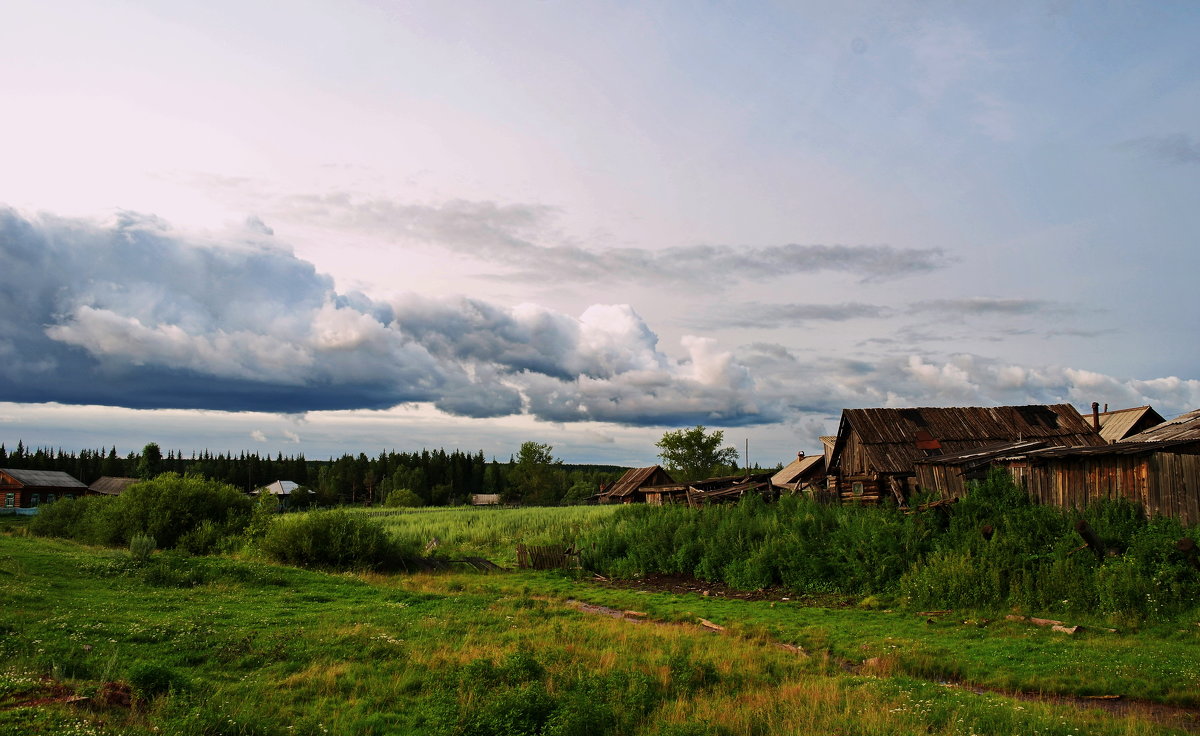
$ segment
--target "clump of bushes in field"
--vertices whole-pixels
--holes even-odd
[[[392,570],[407,569],[419,556],[419,542],[390,535],[382,525],[365,517],[340,510],[314,512],[275,521],[259,543],[260,550],[275,561],[296,565],[328,569],[351,569]]]
[[[1179,616],[1195,607],[1200,591],[1200,575],[1176,549],[1175,542],[1190,532],[1173,519],[1145,519],[1138,506],[1122,500],[1104,501],[1079,512],[1037,505],[1002,472],[974,485],[969,495],[946,510],[907,515],[894,507],[865,508],[818,504],[807,497],[789,496],[770,506],[753,496],[736,505],[699,508],[638,506],[622,509],[610,523],[579,540],[585,566],[611,576],[632,577],[650,574],[683,574],[745,590],[778,586],[797,592],[899,597],[920,608],[1015,608],[1029,611],[1103,615],[1122,621]],[[1084,520],[1108,548],[1100,557],[1084,547],[1074,524]]]
[[[233,486],[199,477],[165,473],[153,479],[135,483],[117,497],[91,496],[60,500],[42,507],[29,526],[35,534],[69,538],[89,543],[113,546],[127,546],[137,535],[152,537],[159,548],[178,548],[197,554],[209,553],[220,548],[239,535],[250,520],[252,501]]]

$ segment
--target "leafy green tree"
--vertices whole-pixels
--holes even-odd
[[[145,445],[137,465],[137,477],[145,480],[153,478],[162,472],[162,466],[163,460],[160,448],[156,443],[152,442]]]
[[[668,471],[679,481],[699,480],[735,469],[739,453],[733,446],[720,447],[724,441],[724,433],[720,430],[706,431],[704,426],[698,425],[692,428],[667,431],[656,444],[660,451],[659,455]]]
[[[556,460],[552,453],[553,447],[548,444],[529,441],[522,444],[510,474],[511,484],[505,497],[504,501],[520,501],[533,504],[555,504],[561,499],[564,489],[564,477],[561,460]]]

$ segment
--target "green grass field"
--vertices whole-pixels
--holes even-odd
[[[515,564],[517,544],[538,545],[571,545],[581,536],[597,528],[622,507],[615,505],[594,506],[506,508],[465,507],[415,509],[362,509],[354,512],[381,522],[393,535],[415,539],[423,545],[437,539],[437,553],[451,557],[479,556],[505,566]]]
[[[327,574],[238,559],[157,552],[146,565],[136,565],[127,552],[26,536],[23,522],[4,522],[0,544],[0,734],[673,734],[1129,734],[1184,733],[1197,722],[1188,713],[1136,708],[1115,712],[1070,704],[971,691],[963,683],[1004,690],[1067,695],[1120,695],[1161,704],[1200,705],[1200,628],[1178,624],[1134,632],[1084,632],[1071,636],[1023,624],[936,616],[933,625],[914,613],[802,605],[796,601],[752,602],[606,588],[560,574],[532,573],[382,575]],[[478,529],[513,524],[522,539],[554,538],[539,515],[487,509],[456,512],[473,521],[454,545],[486,554],[509,547],[509,540]],[[134,685],[134,707],[69,704],[67,697],[95,697],[110,680]],[[571,600],[648,614],[644,624],[580,611]],[[426,516],[437,529],[438,511],[397,516],[409,525]],[[717,635],[696,624],[701,617],[727,628]]]

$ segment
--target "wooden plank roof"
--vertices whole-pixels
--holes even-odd
[[[0,471],[10,476],[25,487],[78,488],[86,488],[87,486],[67,473],[59,471],[30,470],[24,469],[9,469],[5,468]]]
[[[1147,422],[1157,425],[1165,421],[1150,405],[1103,412],[1098,414],[1101,436],[1110,443],[1124,440],[1135,433],[1135,428],[1140,424]]]
[[[857,433],[862,449],[874,472],[911,473],[916,462],[934,455],[953,454],[991,444],[1037,439],[1056,446],[1094,446],[1107,444],[1074,407],[1068,404],[987,407],[936,407],[849,409],[843,411],[838,437],[832,456],[831,466],[837,466],[850,431]],[[926,448],[937,447],[941,452]]]
[[[119,495],[132,484],[139,482],[138,478],[123,477],[103,476],[92,483],[88,488],[95,492],[107,495]]]
[[[773,475],[770,480],[772,484],[782,486],[792,484],[807,474],[823,472],[825,460],[824,453],[819,455],[807,456],[794,460],[788,465]],[[819,463],[820,468],[816,467]]]
[[[1185,439],[1200,439],[1200,409],[1197,409],[1127,438],[1123,442],[1154,442]]]
[[[636,468],[626,471],[603,495],[611,497],[625,498],[640,488],[650,483],[659,473],[669,481],[673,482],[671,476],[659,466],[655,465],[643,468]]]

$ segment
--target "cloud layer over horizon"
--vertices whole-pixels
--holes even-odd
[[[1028,367],[968,354],[801,357],[783,346],[760,342],[729,351],[710,338],[684,336],[678,360],[661,350],[657,335],[630,305],[593,304],[577,318],[531,303],[506,308],[480,299],[407,294],[386,302],[336,290],[332,279],[278,245],[262,223],[243,236],[218,240],[179,233],[157,218],[122,211],[105,224],[0,209],[0,310],[0,396],[9,401],[286,413],[339,409],[381,409],[412,402],[427,402],[450,415],[475,418],[529,415],[548,422],[606,422],[630,426],[675,426],[699,423],[726,427],[800,421],[806,415],[832,416],[843,407],[873,406],[1055,403],[1065,401],[1085,406],[1096,398],[1118,405],[1155,404],[1166,414],[1200,406],[1200,381],[1172,377],[1132,381],[1067,367]],[[912,301],[906,310],[854,303],[798,305],[731,304],[726,325],[750,325],[757,311],[767,323],[806,320],[892,319],[907,313],[1028,314],[1064,308],[1039,299],[977,299]]]

